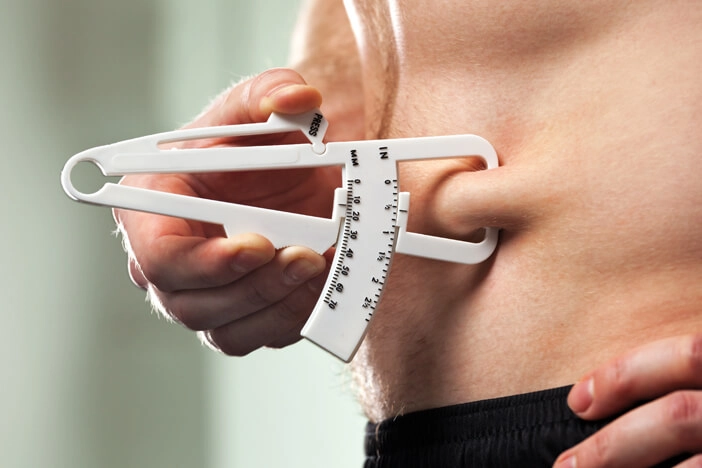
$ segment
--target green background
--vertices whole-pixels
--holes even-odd
[[[93,146],[178,127],[200,111],[209,100],[230,83],[270,67],[285,65],[297,1],[183,0],[0,0],[0,217],[1,223],[0,466],[4,468],[161,467],[360,467],[362,463],[362,435],[365,421],[354,401],[347,369],[334,359],[306,342],[284,351],[261,351],[243,359],[223,358],[201,347],[194,335],[151,314],[142,292],[130,284],[119,240],[112,235],[114,227],[108,209],[76,204],[63,194],[58,180],[62,166],[71,155]],[[98,185],[103,180],[96,172],[79,172],[81,183]]]

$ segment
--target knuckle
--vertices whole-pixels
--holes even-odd
[[[687,340],[682,352],[689,375],[691,375],[699,378],[702,373],[702,334],[696,334],[691,336],[689,340]]]
[[[205,288],[211,288],[221,286],[223,283],[223,281],[216,272],[203,270],[199,270],[196,274],[198,282],[198,284]]]
[[[161,267],[155,262],[146,260],[141,263],[141,273],[147,282],[163,292],[172,292],[173,288],[169,283],[165,269]]]
[[[700,401],[701,396],[698,393],[690,391],[677,391],[665,397],[664,418],[667,419],[667,424],[676,434],[681,442],[692,441],[700,436],[701,430],[697,427],[702,425],[702,405]]]
[[[291,69],[280,67],[274,67],[265,70],[257,74],[252,78],[251,83],[252,87],[258,86],[265,83],[279,79],[282,77],[286,78],[292,73],[293,73]]]
[[[220,105],[220,118],[223,122],[228,123],[233,120],[239,122],[255,122],[265,117],[257,114],[257,107],[253,101],[258,94],[274,80],[280,69],[270,69],[260,73],[245,81],[238,86],[234,86],[227,91]],[[226,117],[230,114],[233,114],[233,119]]]
[[[194,331],[201,331],[206,329],[207,325],[204,321],[202,315],[196,311],[182,304],[182,301],[175,301],[171,302],[168,308],[169,314],[172,317],[179,323],[188,329]]]
[[[252,283],[248,287],[244,295],[244,300],[251,305],[258,308],[266,306],[270,303],[266,293],[258,286]]]
[[[305,311],[305,308],[295,301],[285,300],[275,304],[275,314],[277,319],[282,322],[292,323],[296,323],[303,319]]]
[[[275,67],[266,70],[258,74],[250,80],[250,86],[252,91],[259,91],[259,88],[268,90],[271,87],[275,87],[281,83],[298,82],[302,83],[303,81],[300,75],[292,69],[283,67]]]
[[[312,296],[307,286],[303,286],[285,299],[279,302],[275,306],[276,317],[281,321],[291,323],[298,323],[305,320],[309,316],[316,301]]]
[[[251,98],[259,97],[283,85],[295,83],[305,83],[299,73],[289,68],[279,67],[266,70],[252,78],[249,82],[248,92],[241,95],[249,98],[249,104],[251,104]]]
[[[174,321],[188,329],[194,331],[201,331],[206,329],[208,324],[205,317],[195,308],[193,307],[191,302],[181,295],[177,294],[158,292],[154,288],[150,288],[149,298],[152,306],[168,319]]]
[[[601,430],[594,435],[590,441],[590,449],[588,458],[589,460],[588,466],[595,466],[604,468],[610,465],[613,444],[612,441],[612,437],[609,432],[605,430]]]
[[[217,107],[218,114],[218,120],[224,124],[234,123],[240,120],[248,121],[248,118],[242,119],[240,114],[248,116],[249,112],[248,105],[249,95],[250,97],[252,83],[254,79],[249,79],[240,85],[232,87],[225,92]],[[243,112],[236,112],[242,109],[243,107]]]
[[[631,380],[630,365],[627,357],[621,357],[614,360],[606,369],[601,377],[604,377],[597,382],[598,386],[603,385],[609,390],[605,392],[611,397],[617,399],[627,394],[631,391],[633,383]]]

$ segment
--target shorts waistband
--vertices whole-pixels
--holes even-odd
[[[506,397],[497,398],[414,412],[383,421],[377,424],[369,423],[366,428],[366,454],[376,454],[381,447],[392,447],[397,450],[407,447],[412,447],[448,441],[479,439],[527,430],[546,425],[579,419],[567,406],[567,396],[572,386],[557,388]]]
[[[517,467],[551,467],[558,455],[596,432],[616,417],[597,421],[586,421],[577,417],[567,406],[567,396],[572,386],[567,386],[548,390],[480,401],[412,413],[367,426],[365,442],[366,457],[365,468],[381,468],[400,467],[404,468]],[[659,464],[655,468],[675,466],[690,455],[682,454]]]

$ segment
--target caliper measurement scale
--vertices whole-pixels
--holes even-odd
[[[342,232],[338,243],[332,270],[324,289],[323,301],[317,305],[311,318],[302,331],[302,335],[339,357],[352,356],[356,349],[349,351],[347,343],[354,341],[359,344],[358,335],[362,337],[382,294],[389,272],[396,240],[398,205],[398,187],[396,163],[389,156],[389,147],[382,146],[371,147],[364,142],[363,149],[351,149],[349,155],[350,161],[345,165],[346,187],[346,200],[343,206],[345,214]],[[331,309],[335,313],[325,313],[324,307]],[[316,337],[328,337],[338,335],[329,340]]]
[[[258,233],[268,238],[276,248],[302,244],[322,254],[332,246],[336,247],[332,266],[321,296],[302,331],[303,336],[345,361],[351,360],[361,342],[382,295],[394,254],[400,253],[466,264],[480,263],[491,255],[497,245],[497,229],[486,227],[484,240],[476,243],[406,232],[410,194],[399,192],[398,161],[459,157],[480,157],[490,169],[498,166],[496,152],[487,141],[475,135],[465,135],[322,143],[328,124],[318,110],[309,113],[292,116],[273,115],[264,123],[182,130],[147,136],[87,150],[72,157],[66,164],[61,176],[62,187],[71,198],[87,203],[155,213],[222,225],[228,236],[250,232]],[[342,166],[342,187],[335,189],[332,218],[322,218],[107,183],[94,193],[83,193],[74,187],[70,175],[76,165],[85,161],[95,163],[106,176],[146,173],[162,173],[236,171]],[[158,146],[163,143],[197,139],[278,133],[301,130],[311,143],[273,146],[228,147],[164,150]]]

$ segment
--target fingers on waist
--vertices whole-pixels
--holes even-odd
[[[691,334],[657,341],[639,348],[612,361],[592,373],[589,377],[578,383],[572,394],[584,393],[582,387],[590,387],[587,391],[590,395],[585,399],[587,404],[575,409],[582,418],[597,419],[615,414],[633,405],[637,402],[651,400],[677,390],[702,388],[702,334]]]

